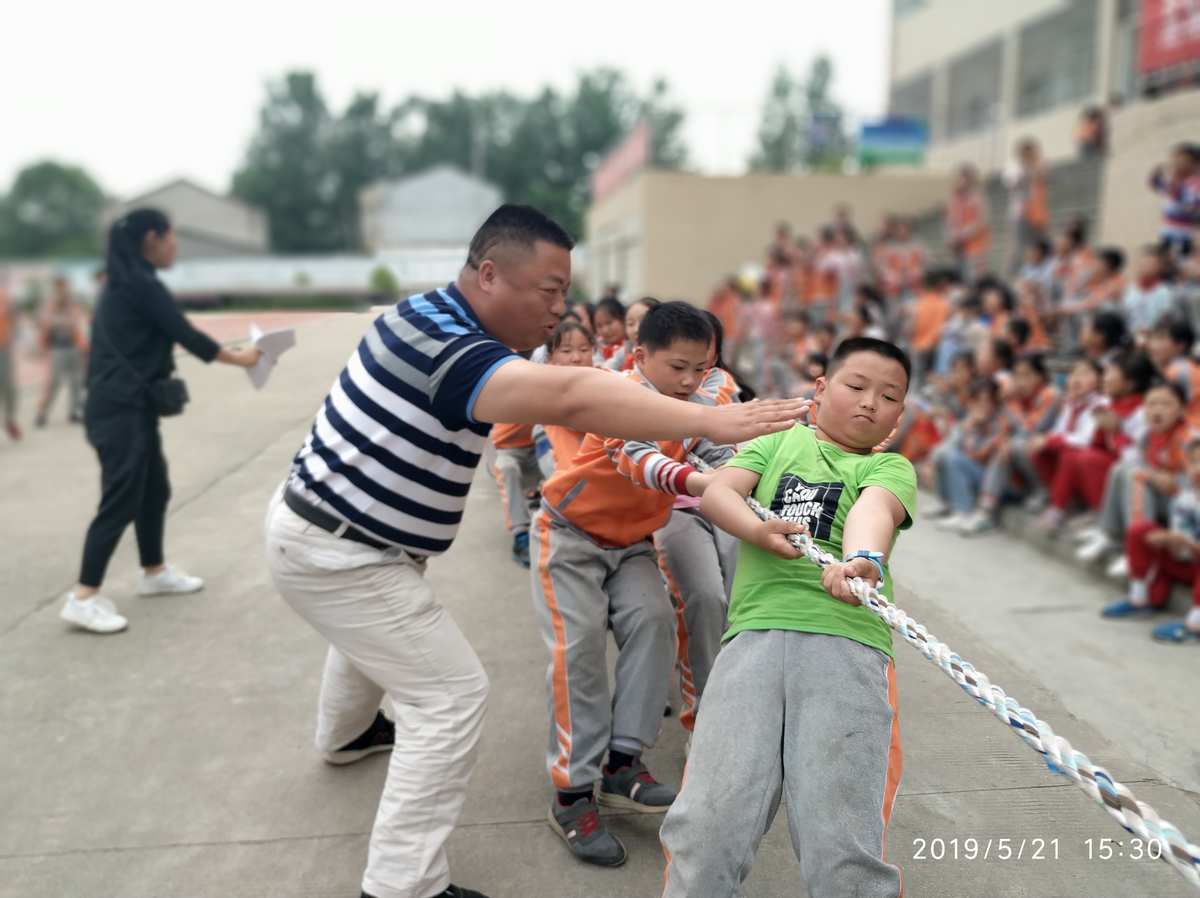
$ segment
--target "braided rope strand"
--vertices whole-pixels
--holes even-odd
[[[987,708],[1042,756],[1051,771],[1069,779],[1105,809],[1122,828],[1148,841],[1156,841],[1162,849],[1161,857],[1194,887],[1200,890],[1200,846],[1190,842],[1177,827],[1162,819],[1151,806],[1137,799],[1131,790],[1053,731],[1049,724],[1021,705],[979,670],[961,657],[864,580],[857,578],[850,580],[851,593],[867,608],[878,616],[978,702]],[[818,546],[809,534],[788,534],[787,540],[808,559],[821,568],[839,561]],[[781,518],[752,497],[747,497],[746,504],[763,521]],[[701,462],[702,469],[712,470]]]

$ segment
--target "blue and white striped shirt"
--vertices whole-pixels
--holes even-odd
[[[311,501],[372,536],[415,554],[430,555],[447,551],[457,532],[472,479],[492,425],[475,421],[472,412],[479,393],[497,367],[520,356],[486,333],[461,292],[453,286],[409,297],[376,319],[330,390],[303,445],[293,461],[291,486]]]

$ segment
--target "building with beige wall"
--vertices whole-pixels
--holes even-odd
[[[587,218],[588,252],[587,288],[595,296],[609,283],[621,284],[626,298],[645,294],[704,303],[721,279],[748,264],[761,264],[777,223],[789,222],[797,234],[814,235],[819,227],[831,220],[835,205],[845,203],[852,207],[855,223],[867,233],[874,233],[886,213],[917,214],[945,200],[950,182],[948,175],[916,172],[860,175],[749,175],[738,177],[712,177],[668,171],[643,170],[592,205]]]
[[[235,256],[254,256],[267,252],[269,243],[268,224],[264,213],[235,197],[217,193],[189,179],[178,178],[144,193],[112,205],[106,211],[104,218],[105,230],[118,217],[131,209],[148,206],[161,209],[170,219],[178,238],[180,260]]]
[[[1138,87],[1136,51],[1138,0],[894,0],[889,99],[889,114],[925,120],[930,136],[927,166],[944,170],[969,161],[988,172],[1006,165],[1016,139],[1027,135],[1038,139],[1051,162],[1075,155],[1075,129],[1082,107],[1107,103],[1112,98],[1133,99]]]

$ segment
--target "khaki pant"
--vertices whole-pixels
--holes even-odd
[[[319,699],[316,746],[319,751],[335,750],[356,738],[371,724],[385,694],[389,700],[396,724],[395,744],[371,839],[362,889],[377,898],[427,898],[444,890],[451,882],[444,846],[458,819],[474,764],[488,693],[488,679],[472,647],[434,595],[424,576],[424,562],[398,549],[380,550],[336,537],[306,522],[284,504],[279,490],[269,506],[266,528],[268,562],[275,585],[288,604],[330,642]]]

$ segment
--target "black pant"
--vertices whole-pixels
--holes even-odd
[[[155,567],[163,564],[163,535],[170,490],[166,460],[163,456],[157,415],[141,409],[95,409],[90,403],[85,417],[88,440],[98,454],[101,466],[102,496],[97,514],[86,534],[80,580],[80,585],[98,588],[102,584],[107,566],[124,531],[130,522],[134,523],[142,567]]]

